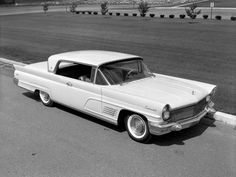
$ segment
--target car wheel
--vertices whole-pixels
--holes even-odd
[[[150,140],[151,136],[147,123],[147,121],[142,117],[141,116],[136,114],[133,114],[126,117],[125,122],[126,129],[130,137],[134,140],[138,142],[148,142]]]
[[[39,95],[41,100],[44,105],[48,106],[52,106],[53,104],[53,102],[50,97],[49,94],[43,91],[39,91]]]

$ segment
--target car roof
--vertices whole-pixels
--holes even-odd
[[[60,60],[66,60],[94,66],[99,66],[106,63],[113,62],[126,59],[136,58],[140,58],[139,56],[128,54],[117,52],[108,51],[96,50],[84,50],[80,51],[75,51],[62,53],[53,55],[49,57],[48,61],[50,65],[54,65]],[[49,68],[50,69],[52,66]]]

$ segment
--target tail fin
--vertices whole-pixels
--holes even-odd
[[[25,65],[26,67],[26,64],[20,63],[16,63],[18,64],[13,64],[13,68],[15,72],[15,70],[22,71],[24,67]]]

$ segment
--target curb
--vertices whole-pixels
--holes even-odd
[[[236,126],[236,117],[235,115],[227,114],[222,112],[216,111],[217,112],[210,113],[209,117],[207,117],[205,118],[213,119],[217,121],[224,122],[222,123],[228,124],[234,126]],[[13,64],[24,66],[27,64],[20,62],[18,62],[11,60],[3,58],[0,58],[0,62],[4,62],[3,63],[14,65]]]
[[[227,124],[234,126],[236,126],[236,117],[235,115],[227,114],[222,112],[218,112],[218,111],[213,114],[213,119],[218,120],[216,121],[220,121]]]
[[[14,65],[12,64],[23,66],[27,65],[26,64],[21,62],[18,62],[11,60],[3,58],[0,58],[0,62],[4,62],[3,63]]]

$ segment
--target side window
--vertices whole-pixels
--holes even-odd
[[[96,82],[94,82],[98,85],[107,85],[107,83],[102,75],[100,70],[97,71]]]
[[[74,63],[67,61],[63,61],[59,63],[58,68],[56,72],[57,75],[61,75],[67,77],[79,80],[87,82],[93,82],[94,76],[94,74],[92,74],[92,66],[83,65],[83,64]]]

